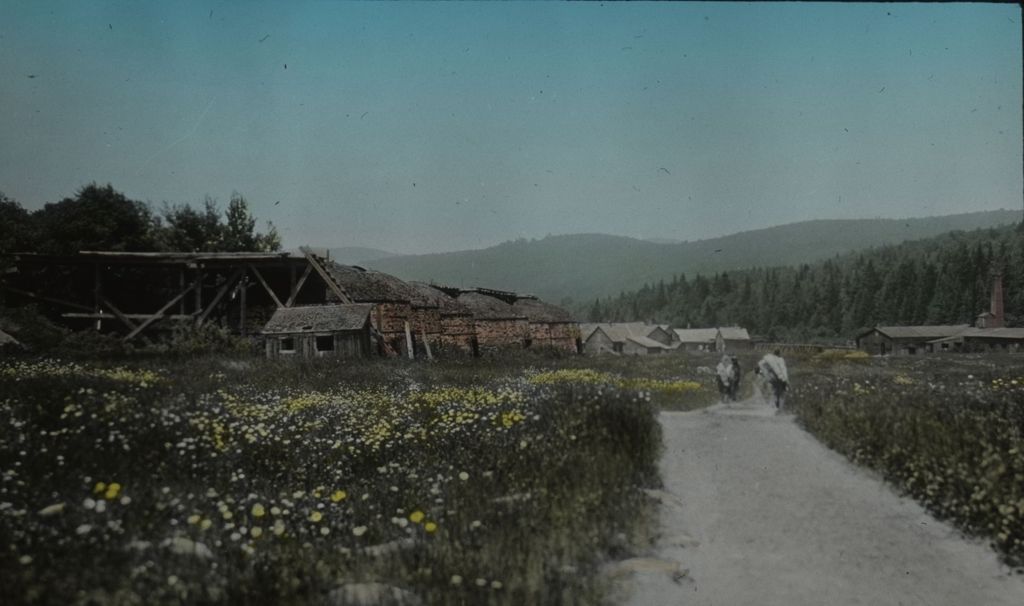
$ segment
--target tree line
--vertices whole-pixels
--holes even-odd
[[[585,313],[589,321],[652,321],[682,327],[744,326],[754,334],[765,338],[813,342],[837,342],[851,339],[858,331],[877,325],[973,324],[978,314],[989,309],[993,273],[1002,273],[1007,326],[1024,326],[1024,232],[1018,225],[970,232],[952,232],[942,236],[838,256],[819,263],[794,266],[757,268],[688,277],[682,274],[618,296],[595,300]]]
[[[79,189],[73,197],[46,204],[36,211],[28,211],[18,202],[0,193],[0,252],[30,252],[63,255],[85,250],[148,252],[268,252],[280,250],[281,243],[275,227],[268,221],[265,231],[259,232],[244,196],[233,193],[226,209],[222,214],[215,200],[207,197],[198,209],[188,204],[164,204],[158,211],[145,203],[128,198],[110,185],[92,183]]]

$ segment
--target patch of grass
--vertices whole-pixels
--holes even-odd
[[[921,502],[937,516],[951,520],[967,533],[989,538],[1010,564],[1024,566],[1024,359],[1018,356],[958,356],[873,359],[797,368],[788,403],[803,425],[823,442],[858,463],[880,471],[892,483]]]
[[[232,358],[210,356],[191,359],[151,357],[130,362],[93,363],[24,359],[0,365],[0,575],[5,594],[18,603],[94,602],[108,604],[246,603],[317,604],[345,583],[378,582],[408,590],[430,604],[599,604],[606,598],[606,582],[597,571],[608,558],[629,556],[649,532],[653,514],[640,488],[658,485],[657,460],[662,446],[653,386],[685,381],[678,365],[647,366],[631,361],[588,361],[614,381],[573,380],[588,360],[526,357],[519,360],[457,360],[428,364],[394,360],[269,361],[243,356]],[[563,369],[571,375],[549,383],[530,379]]]

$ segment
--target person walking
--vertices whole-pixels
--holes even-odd
[[[730,356],[731,370],[731,380],[729,388],[729,397],[734,402],[738,400],[738,396],[742,374],[741,373],[741,368],[737,357],[735,355]]]
[[[731,393],[732,375],[733,368],[729,356],[723,355],[716,367],[716,380],[718,387],[721,402],[728,402]]]
[[[785,393],[788,388],[788,371],[784,360],[781,356],[778,349],[772,353],[766,354],[758,363],[757,372],[770,393],[771,399],[777,409],[781,408],[784,403]]]

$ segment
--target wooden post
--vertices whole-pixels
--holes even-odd
[[[100,265],[96,262],[94,265],[94,312],[98,314],[102,312],[101,303],[102,298],[101,287],[101,280]],[[102,331],[102,319],[97,319],[95,323],[95,328],[97,332]]]
[[[241,336],[246,337],[246,296],[248,277],[247,273],[243,273],[240,283],[240,325],[239,327]]]
[[[428,360],[432,360],[433,358],[431,350],[424,327],[421,327],[421,335],[425,347],[426,353]]]
[[[185,277],[185,270],[183,266],[179,270],[179,291],[183,291],[185,287],[186,282]],[[179,303],[179,315],[185,315],[186,304],[184,296]]]
[[[203,310],[202,301],[202,283],[204,276],[202,268],[198,267],[196,268],[195,289],[195,306],[194,313],[198,314]]]
[[[294,266],[292,272],[292,287],[290,295],[284,306],[287,307],[291,307],[294,303],[300,291],[313,269],[311,265],[307,265],[301,277],[296,284],[294,278],[295,277]]]
[[[414,352],[411,332],[410,325],[408,321],[404,322],[406,341],[409,359],[414,359]]]

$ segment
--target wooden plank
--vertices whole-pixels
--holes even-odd
[[[313,270],[312,264],[307,264],[303,273],[296,284],[293,287],[289,297],[285,304],[285,307],[291,307],[294,303],[299,293],[305,282]],[[293,272],[293,278],[294,276],[294,270]]]
[[[267,283],[260,272],[252,264],[246,265],[253,273],[269,295],[270,295],[278,308],[285,307]]]
[[[409,323],[407,320],[404,324],[405,334],[407,347],[408,357],[410,359],[414,359],[415,355],[413,345],[412,337]]]
[[[124,337],[123,341],[127,341],[135,337],[143,330],[158,320],[164,317],[164,313],[180,301],[185,296],[195,288],[196,284],[194,283],[173,298],[162,307],[150,318],[144,321]]]
[[[101,313],[83,312],[66,312],[61,314],[61,317],[79,319],[102,319],[109,320],[118,316],[111,311],[111,313],[104,313],[101,309]],[[130,320],[144,320],[155,316],[158,314],[146,313],[122,313],[122,315]],[[162,319],[178,320],[186,320],[195,319],[192,314],[161,314]],[[134,329],[134,322],[132,327]]]
[[[310,265],[314,268],[328,287],[338,298],[341,303],[350,304],[354,301],[342,290],[340,286],[335,280],[321,265],[312,252],[308,247],[300,247],[300,251],[302,251]]]
[[[218,290],[213,299],[207,307],[201,314],[198,319],[197,326],[201,326],[206,320],[209,315],[225,295],[233,286],[240,277],[244,270],[239,267]]]
[[[136,325],[130,320],[116,307],[108,300],[104,297],[100,296],[100,301],[113,312],[116,317],[124,324],[125,324],[130,331],[135,329]]]
[[[42,301],[77,309],[88,312],[94,312],[93,307],[67,301],[60,299],[40,295],[9,286],[0,284],[0,289],[16,294]]]
[[[421,327],[421,334],[426,351],[426,353],[428,360],[433,360],[433,358],[431,350],[424,327]]]

